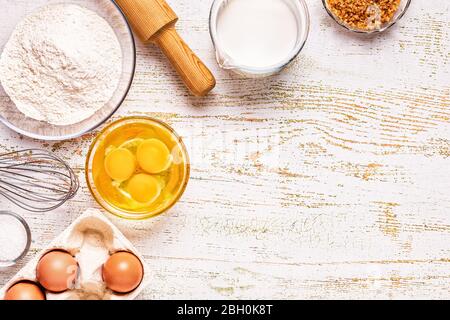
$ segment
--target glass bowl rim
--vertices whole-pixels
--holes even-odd
[[[396,18],[392,20],[383,27],[383,28],[371,30],[365,30],[352,28],[347,25],[344,23],[337,17],[332,13],[327,4],[328,0],[322,0],[322,3],[325,9],[328,14],[337,24],[346,29],[355,33],[362,34],[368,34],[366,35],[374,34],[378,34],[383,32],[389,29],[399,21],[406,13],[411,4],[411,0],[405,0],[407,1],[402,11]]]
[[[306,44],[309,37],[311,26],[311,18],[308,6],[305,0],[292,0],[299,3],[302,7],[305,12],[306,16],[306,30],[304,31],[305,35],[303,39],[294,47],[288,57],[276,64],[270,66],[264,67],[256,67],[245,65],[238,65],[229,69],[238,69],[250,74],[259,74],[272,73],[282,69],[286,66],[290,64],[301,52]],[[216,53],[220,50],[219,48],[216,23],[218,15],[219,7],[224,1],[230,1],[228,0],[214,0],[211,6],[209,17],[209,30],[210,36]]]
[[[18,127],[13,124],[4,118],[5,117],[0,116],[0,122],[7,127],[17,133],[30,138],[45,141],[63,141],[72,139],[77,138],[94,130],[102,125],[108,121],[118,110],[122,105],[128,95],[134,80],[137,64],[137,51],[135,38],[130,25],[128,19],[122,10],[117,4],[114,0],[109,0],[119,13],[122,17],[125,22],[127,32],[130,37],[132,46],[131,45],[132,53],[132,68],[131,76],[128,83],[127,87],[122,96],[120,100],[110,113],[109,113],[99,122],[89,126],[79,132],[74,133],[65,135],[58,136],[54,136],[42,135],[30,132],[24,129]]]
[[[144,220],[156,217],[166,212],[174,206],[178,202],[185,192],[190,179],[191,168],[190,163],[190,158],[186,147],[181,136],[168,124],[155,118],[147,116],[129,116],[127,117],[123,117],[109,124],[98,133],[90,145],[86,158],[85,165],[85,177],[88,188],[93,197],[100,206],[108,212],[120,218],[131,220]],[[111,209],[107,206],[113,207],[106,201],[98,198],[95,191],[97,188],[91,178],[90,169],[91,158],[95,155],[93,152],[98,143],[111,128],[124,123],[132,120],[155,123],[167,129],[176,140],[180,146],[180,148],[186,160],[184,167],[185,175],[184,173],[183,182],[177,194],[170,203],[166,206],[153,212],[133,214],[117,208]]]
[[[22,258],[24,258],[29,251],[31,244],[32,239],[31,230],[28,224],[24,218],[18,214],[11,211],[4,210],[0,210],[0,215],[9,216],[14,218],[21,223],[25,230],[26,236],[26,244],[22,252],[15,258],[11,260],[4,260],[0,261],[0,268],[4,268],[13,266],[17,264]]]

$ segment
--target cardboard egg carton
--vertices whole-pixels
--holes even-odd
[[[45,291],[47,300],[131,300],[137,297],[144,289],[149,282],[150,276],[148,267],[144,262],[143,258],[132,244],[125,237],[99,210],[93,209],[89,209],[79,217],[65,230],[13,277],[0,291],[0,299],[3,299],[6,292],[13,284],[23,280],[28,280],[37,282],[36,275],[36,268],[41,257],[50,251],[57,249],[66,250],[75,257],[79,265],[79,270],[77,280],[74,288],[61,293],[53,293]],[[111,254],[119,251],[129,251],[138,257],[143,265],[144,273],[143,279],[140,285],[133,291],[127,294],[117,294],[108,289],[102,279],[102,267]]]

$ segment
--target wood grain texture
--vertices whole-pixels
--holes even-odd
[[[116,0],[115,2],[119,5],[132,27],[134,31],[142,41],[147,42],[158,32],[165,27],[169,25],[174,25],[178,19],[176,14],[167,3],[165,0]]]
[[[371,37],[358,36],[345,31],[329,18],[319,0],[307,0],[312,18],[312,29],[307,45],[297,60],[280,75],[265,79],[244,79],[217,68],[208,31],[208,14],[212,0],[171,0],[170,4],[181,18],[178,25],[181,34],[218,77],[218,88],[207,98],[193,98],[156,47],[138,45],[138,66],[135,82],[127,99],[114,119],[127,115],[149,115],[168,122],[184,137],[192,162],[192,179],[181,202],[163,216],[144,222],[129,222],[110,217],[144,255],[153,272],[153,282],[139,298],[145,299],[172,298],[436,298],[450,298],[450,71],[450,3],[446,0],[415,0],[403,20],[386,33]],[[75,199],[55,212],[44,214],[21,213],[28,219],[33,233],[32,249],[23,264],[66,227],[87,207],[98,207],[89,194],[83,179],[84,158],[95,132],[73,141],[48,144],[24,138],[2,127],[0,131],[0,148],[6,150],[28,147],[43,147],[53,150],[72,164],[82,180],[81,190]],[[19,266],[0,272],[1,285],[18,270]],[[1,199],[2,206],[12,208]]]

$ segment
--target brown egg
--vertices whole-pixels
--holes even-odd
[[[74,287],[74,286],[78,272],[78,264],[74,257],[65,251],[55,250],[56,251],[51,251],[44,255],[40,260],[37,267],[36,274],[38,282],[46,289],[52,292],[62,292]]]
[[[134,254],[127,252],[118,252],[110,256],[110,257],[103,266],[103,278],[107,287],[113,291],[120,293],[127,293],[136,289],[140,284],[143,278],[143,266],[139,259]]]
[[[4,300],[46,300],[44,293],[39,286],[35,283],[27,281],[23,281],[15,284],[8,289],[5,295]]]

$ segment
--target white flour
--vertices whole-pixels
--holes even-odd
[[[20,111],[30,118],[47,122],[54,125],[68,125],[80,122],[90,117],[111,99],[119,83],[122,69],[122,53],[119,41],[110,25],[93,11],[72,4],[58,4],[42,7],[19,23],[5,47],[0,60],[0,80],[4,89]]]

